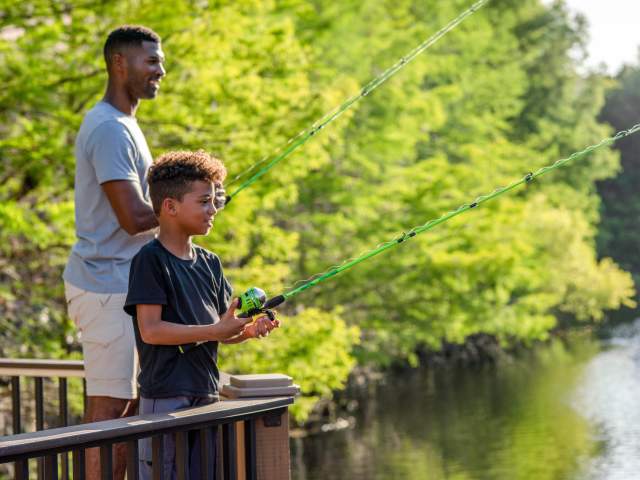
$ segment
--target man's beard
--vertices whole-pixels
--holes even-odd
[[[128,90],[133,97],[137,99],[152,99],[156,97],[159,90],[153,86],[150,82],[151,78],[136,77],[131,79]]]

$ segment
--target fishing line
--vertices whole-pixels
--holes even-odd
[[[541,168],[534,172],[530,172],[520,179],[504,187],[500,187],[488,194],[479,196],[472,202],[461,206],[421,225],[413,228],[408,232],[404,232],[395,239],[388,241],[369,251],[359,256],[332,267],[323,273],[314,276],[297,287],[264,301],[260,307],[256,306],[261,302],[255,304],[255,313],[264,312],[281,304],[304,291],[317,285],[367,260],[401,244],[455,217],[478,207],[484,203],[496,198],[522,185],[528,184],[539,177],[568,163],[584,157],[597,150],[611,145],[620,140],[640,131],[640,123],[627,130],[620,131],[616,135],[604,139],[600,142],[575,153],[550,165]],[[262,291],[263,299],[266,297]]]
[[[372,92],[412,61],[416,57],[433,45],[441,38],[486,4],[490,0],[479,0],[453,20],[411,51],[401,58],[392,66],[366,84],[357,95],[352,96],[342,104],[323,116],[310,127],[292,138],[282,147],[253,165],[230,181],[227,185],[231,186],[263,164],[267,164],[239,185],[233,192],[227,195],[227,203],[242,191],[250,186],[266,173],[313,137],[329,124],[336,119],[360,100]]]

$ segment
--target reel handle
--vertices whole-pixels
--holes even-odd
[[[280,305],[286,301],[286,298],[282,295],[278,295],[274,297],[273,297],[265,302],[263,308],[264,310],[272,309]]]

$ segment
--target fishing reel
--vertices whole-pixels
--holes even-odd
[[[243,318],[252,317],[262,312],[262,308],[267,299],[266,294],[262,289],[256,287],[252,287],[239,296],[238,307],[239,314],[236,316]]]
[[[255,287],[251,287],[239,297],[238,309],[240,313],[236,316],[243,318],[252,317],[262,313],[266,314],[271,321],[275,320],[275,315],[272,309],[283,303],[286,299],[284,295],[278,295],[267,300],[267,295],[262,289]]]

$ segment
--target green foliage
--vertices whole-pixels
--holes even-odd
[[[101,96],[105,83],[100,49],[108,31],[124,22],[149,25],[162,35],[168,73],[157,101],[142,103],[138,117],[155,156],[167,150],[205,148],[223,157],[230,173],[229,190],[236,175],[281,146],[470,5],[466,0],[281,1],[209,2],[182,0],[163,2],[124,0],[95,3],[0,0],[0,241],[0,315],[7,326],[0,334],[0,354],[66,357],[79,349],[65,314],[60,274],[72,242],[73,141],[84,112]],[[608,135],[611,131],[597,121],[607,81],[597,75],[582,77],[569,53],[585,40],[582,20],[571,18],[560,2],[548,7],[539,0],[494,0],[254,185],[237,196],[217,218],[213,234],[197,241],[218,253],[238,291],[256,284],[272,294],[420,224]],[[229,371],[281,371],[293,376],[305,395],[296,408],[302,420],[314,401],[341,387],[354,363],[385,365],[395,362],[417,362],[416,351],[439,348],[441,341],[460,342],[479,332],[493,334],[505,344],[547,338],[559,312],[581,321],[600,320],[604,310],[630,304],[634,284],[610,259],[597,260],[594,249],[599,203],[593,183],[616,173],[617,155],[603,150],[522,190],[470,213],[297,297],[284,311],[284,326],[267,340],[222,350],[222,367]]]
[[[611,132],[595,120],[604,100],[604,80],[596,76],[580,77],[569,54],[585,38],[581,20],[572,20],[560,4],[546,8],[538,1],[497,2],[472,21],[464,24],[417,62],[358,107],[341,140],[332,143],[332,163],[303,179],[300,205],[306,209],[300,221],[316,227],[301,229],[304,276],[359,253],[475,198],[605,137]],[[346,306],[365,333],[359,359],[387,364],[402,359],[416,362],[415,351],[422,346],[438,349],[441,341],[463,342],[467,336],[479,332],[494,334],[504,343],[544,339],[556,324],[555,313],[568,312],[578,320],[601,319],[604,310],[632,304],[633,285],[629,276],[608,260],[596,261],[593,245],[599,206],[593,182],[616,173],[617,157],[606,150],[590,156],[586,161],[544,178],[527,189],[457,219],[334,280],[331,288],[320,289],[313,304],[337,303]],[[326,33],[326,45],[315,36],[309,41],[331,53],[343,29],[366,33],[373,55],[364,55],[358,42],[346,42],[341,56],[323,55],[340,66],[342,58],[358,58],[359,73],[379,71],[444,21],[440,16],[422,16],[415,2],[350,4],[351,16],[341,10],[342,21],[336,20],[334,34]],[[423,2],[422,6],[450,18],[464,6],[464,2]],[[330,2],[319,2],[317,16],[334,19],[335,12]],[[390,22],[370,23],[367,18],[370,9]],[[335,239],[349,239],[336,246]]]

